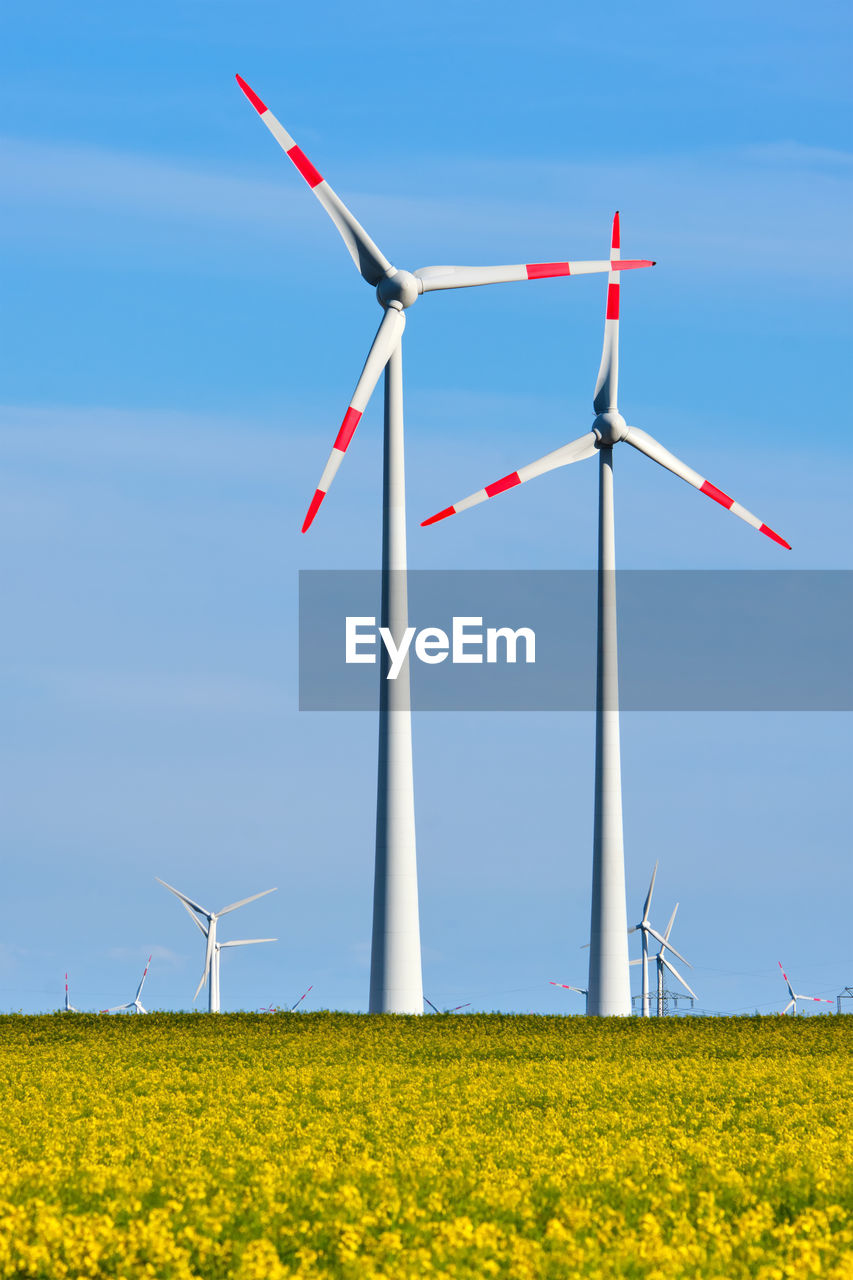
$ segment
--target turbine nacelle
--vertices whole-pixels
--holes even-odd
[[[624,417],[617,410],[609,410],[598,415],[591,428],[598,438],[598,445],[610,446],[625,438],[628,431],[628,426]]]
[[[415,302],[423,289],[423,283],[413,274],[405,270],[395,270],[393,274],[383,279],[376,288],[376,295],[379,302],[384,308],[395,305],[400,309],[406,309]]]

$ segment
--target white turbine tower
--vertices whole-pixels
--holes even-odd
[[[599,482],[596,725],[594,833],[588,1012],[597,1015],[629,1015],[631,1010],[627,932],[622,814],[615,574],[615,540],[613,494],[613,447],[624,441],[704,493],[789,550],[789,544],[766,525],[637,427],[629,427],[617,407],[619,294],[619,275],[614,271],[609,274],[603,352],[594,394],[592,431],[430,517],[422,523],[428,525],[466,509],[551,470],[599,454]],[[619,214],[614,215],[610,262],[618,261],[620,238]]]
[[[376,290],[383,317],[306,516],[302,532],[308,530],[330,486],[383,370],[385,374],[381,623],[399,644],[408,622],[402,363],[402,341],[406,311],[423,292],[651,266],[652,262],[557,262],[485,267],[433,266],[411,272],[395,268],[253,90],[237,75],[237,83],[333,221],[363,279]],[[374,896],[369,1011],[422,1014],[423,1000],[417,882],[409,675],[407,662],[395,681],[384,680],[387,659],[383,654],[380,681],[378,770]]]
[[[143,1014],[147,1012],[141,1003],[140,997],[147,975],[152,957],[149,955],[145,968],[133,1001],[107,1009],[107,1013],[126,1011],[130,1013]]]
[[[206,946],[203,972],[194,997],[194,1004],[206,980],[208,984],[208,1012],[220,1012],[220,986],[219,981],[220,967],[219,952],[224,947],[249,945],[278,940],[273,938],[254,939],[219,942],[216,937],[218,920],[223,916],[250,902],[276,891],[275,887],[224,907],[218,912],[211,912],[159,878],[154,878],[178,898],[206,939]]]
[[[836,1003],[833,1000],[807,995],[795,993],[787,976],[782,968],[781,962],[778,962],[780,970],[785,981],[790,996],[790,1000],[783,1011],[783,1015],[788,1013],[790,1009],[793,1015],[797,1015],[797,1001],[803,1001],[820,1002],[830,1004]]]

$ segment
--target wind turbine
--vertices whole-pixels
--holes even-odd
[[[698,998],[693,990],[664,954],[665,950],[669,950],[678,955],[669,940],[679,904],[676,903],[663,937],[660,941],[660,948],[655,957],[657,968],[657,997],[658,1005],[657,1010],[658,1016],[663,1016],[664,992],[664,969],[668,970],[696,1001]],[[685,963],[690,964],[685,959]]]
[[[615,575],[615,540],[613,494],[613,447],[625,441],[786,548],[790,545],[770,528],[637,427],[629,427],[617,407],[619,299],[620,287],[617,271],[609,274],[603,351],[593,401],[595,416],[591,431],[581,437],[441,511],[422,523],[427,526],[552,470],[599,454],[598,580],[595,785],[594,834],[588,1012],[597,1015],[627,1015],[631,1013],[622,816]],[[618,211],[612,220],[611,263],[619,261],[620,225]]]
[[[445,1014],[452,1014],[457,1012],[464,1008],[469,1007],[471,1002],[467,1002],[458,1006],[457,1006],[443,1010],[440,1010],[424,995],[424,1001],[432,1010],[434,1014],[439,1014],[443,1012]]]
[[[570,984],[561,983],[549,980],[549,985],[553,985],[560,988],[569,990],[581,995],[584,996],[587,1010],[588,1012],[588,990],[579,988]]]
[[[649,939],[653,938],[660,943],[662,950],[667,947],[686,964],[690,963],[667,941],[675,916],[674,910],[665,938],[651,926],[649,919],[649,911],[659,863],[656,860],[648,892],[644,903],[643,916],[639,923],[627,931],[630,934],[637,931],[641,931],[642,952],[642,1016],[646,1017],[650,1016],[650,1000],[648,966],[649,952]]]
[[[203,972],[194,997],[195,1002],[205,982],[208,981],[208,1012],[220,1012],[220,950],[226,947],[249,945],[278,940],[273,938],[254,939],[219,942],[216,937],[218,920],[223,916],[250,902],[276,891],[275,887],[224,907],[218,912],[211,912],[159,878],[154,878],[178,898],[206,939],[206,946]]]
[[[140,998],[144,983],[146,979],[152,957],[149,955],[145,968],[133,1001],[107,1009],[106,1012],[111,1013],[123,1011],[127,1011],[131,1013],[142,1014],[147,1013],[146,1009],[142,1006]]]
[[[271,1005],[258,1010],[259,1013],[293,1012],[306,997],[313,988],[313,983],[297,1001],[286,1010],[280,1009],[276,1006]],[[254,940],[257,941],[274,941],[271,939],[267,940]]]
[[[792,1010],[795,1016],[797,1012],[797,1001],[804,1001],[821,1002],[829,1004],[835,1003],[833,1000],[812,996],[795,993],[788,978],[781,966],[781,962],[778,962],[780,970],[787,986],[790,997],[790,1001],[782,1012],[783,1015]]]
[[[237,83],[333,221],[363,279],[373,288],[384,314],[301,529],[307,531],[327,493],[383,370],[385,374],[381,623],[399,643],[408,623],[402,360],[402,341],[406,311],[423,292],[607,271],[616,271],[654,265],[649,261],[570,261],[483,267],[431,266],[411,272],[394,267],[260,98],[238,74]],[[374,898],[369,1010],[375,1012],[422,1014],[423,1009],[416,857],[409,672],[407,663],[395,681],[386,680],[387,655],[383,654],[380,678],[379,736]]]
[[[65,993],[64,1012],[80,1012],[75,1007],[70,1004],[69,999],[69,990],[68,975],[66,971],[65,976]]]

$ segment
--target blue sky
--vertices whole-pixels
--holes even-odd
[[[1,771],[5,884],[0,899],[0,1009],[55,1007],[66,967],[83,1008],[129,999],[152,947],[149,999],[157,1007],[188,1006],[203,957],[188,919],[152,878],[158,874],[214,907],[277,883],[280,892],[234,917],[234,936],[279,935],[277,946],[229,953],[223,961],[223,1008],[292,1000],[313,981],[318,1006],[365,1007],[372,884],[376,718],[368,714],[300,716],[296,709],[296,572],[301,568],[373,568],[379,559],[380,399],[371,405],[320,518],[305,539],[298,530],[380,315],[331,226],[234,85],[238,70],[260,93],[398,266],[606,256],[612,210],[621,208],[624,252],[659,260],[623,287],[620,403],[625,413],[781,532],[795,547],[790,556],[628,449],[617,453],[617,545],[621,564],[635,568],[850,568],[850,445],[843,367],[849,348],[851,153],[847,94],[850,12],[842,5],[721,4],[707,16],[683,5],[518,6],[441,3],[304,10],[267,3],[117,7],[7,6],[0,21],[6,69],[0,92],[4,386],[0,395]],[[800,989],[832,994],[853,980],[849,942],[850,718],[837,715],[632,715],[623,725],[628,915],[637,914],[656,857],[660,919],[680,900],[677,934],[705,1008],[730,1011],[781,1006],[780,958]],[[520,1010],[574,1008],[545,982],[584,978],[593,816],[591,715],[419,715],[415,747],[425,989],[434,1002]],[[582,569],[594,564],[595,475],[588,467],[556,473],[462,518],[421,531],[422,517],[588,429],[601,341],[604,283],[595,277],[432,295],[410,313],[405,348],[411,566]]]

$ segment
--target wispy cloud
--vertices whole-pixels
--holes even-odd
[[[402,189],[367,192],[351,185],[351,161],[334,181],[383,245],[414,267],[451,252],[479,258],[515,248],[523,256],[565,241],[568,228],[574,241],[591,247],[602,238],[602,211],[619,205],[632,207],[631,241],[654,239],[650,249],[673,265],[700,249],[727,253],[726,261],[693,260],[696,272],[723,272],[735,264],[755,271],[778,265],[778,253],[787,253],[786,273],[811,272],[823,262],[826,240],[849,212],[853,166],[851,153],[784,140],[735,148],[575,162],[546,162],[508,156],[498,162],[477,157],[406,157]],[[6,178],[7,208],[2,225],[7,236],[43,238],[42,219],[48,218],[57,238],[65,234],[59,210],[75,213],[73,235],[85,241],[105,235],[104,215],[143,218],[152,230],[179,225],[209,235],[241,227],[264,243],[317,244],[331,232],[286,165],[274,179],[97,147],[0,138],[0,158]],[[105,229],[112,240],[128,232],[125,223]],[[272,156],[270,173],[280,160]]]

